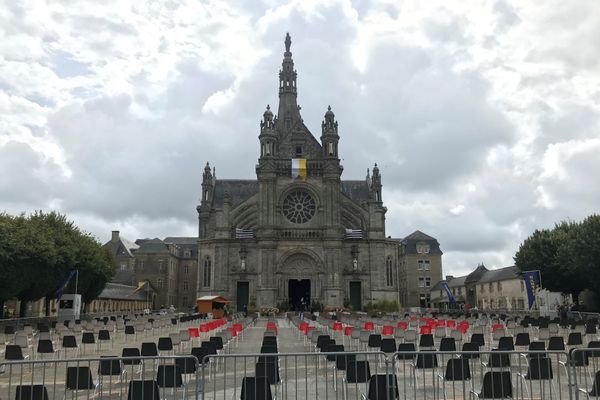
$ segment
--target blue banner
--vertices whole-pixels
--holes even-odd
[[[442,286],[446,293],[450,304],[455,304],[456,302],[454,297],[446,282],[445,281],[442,285]]]
[[[535,296],[538,288],[540,287],[539,271],[528,271],[523,273],[524,282],[528,300],[528,305],[529,309],[531,309],[536,300]]]
[[[59,301],[63,294],[63,292],[66,288],[70,281],[77,271],[76,269],[70,271],[68,276],[64,282],[56,289],[55,293],[57,300],[58,298]]]

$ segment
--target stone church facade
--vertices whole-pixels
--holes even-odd
[[[279,103],[276,116],[267,105],[258,133],[259,155],[255,180],[217,179],[208,162],[204,170],[201,201],[197,208],[199,222],[197,296],[217,294],[229,297],[240,308],[250,303],[260,307],[286,302],[298,305],[302,298],[329,306],[341,306],[347,298],[355,309],[360,309],[368,302],[382,299],[397,300],[404,306],[428,306],[429,288],[423,285],[441,280],[441,251],[436,239],[418,232],[401,239],[386,238],[385,215],[387,210],[382,200],[382,177],[376,164],[363,180],[342,180],[343,169],[338,152],[338,142],[343,134],[330,107],[325,113],[318,140],[303,123],[297,101],[297,74],[290,49],[291,41],[288,34],[285,43],[285,52],[279,76]]]

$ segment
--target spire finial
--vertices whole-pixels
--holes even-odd
[[[290,51],[291,42],[291,38],[288,31],[288,33],[286,33],[285,44],[286,49],[286,53],[289,53]]]
[[[331,107],[332,106],[328,105],[328,111],[331,111]]]
[[[270,105],[268,104],[266,108],[268,110],[270,110]]]

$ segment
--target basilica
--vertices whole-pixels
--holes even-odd
[[[288,33],[285,39],[285,48],[278,86],[279,102],[276,115],[267,105],[258,132],[258,162],[256,166],[256,180],[217,179],[212,166],[207,162],[203,175],[201,200],[198,206],[198,261],[196,296],[221,295],[232,299],[238,310],[249,304],[259,307],[274,306],[283,302],[299,307],[303,303],[318,302],[326,306],[339,307],[350,304],[354,310],[361,310],[366,303],[384,299],[397,301],[403,306],[430,306],[430,287],[442,278],[440,246],[436,239],[419,231],[402,238],[386,237],[385,208],[382,196],[382,177],[376,163],[365,178],[353,180],[342,179],[343,168],[338,151],[338,143],[344,134],[330,106],[325,112],[319,139],[315,137],[303,122],[297,100],[299,88],[291,50],[291,39]]]

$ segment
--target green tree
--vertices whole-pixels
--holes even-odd
[[[82,295],[82,302],[89,303],[98,297],[104,289],[106,285],[114,275],[116,271],[116,261],[112,255],[105,249],[89,234],[82,234],[78,237],[77,244],[78,251],[76,268],[79,272],[77,292]],[[70,285],[74,285],[73,281]]]
[[[5,213],[0,213],[0,312],[0,318],[4,318],[4,302],[9,299],[15,297],[25,285],[27,278],[21,271],[17,262],[18,256],[23,251],[22,246],[16,238],[16,226],[15,217],[9,215]]]

